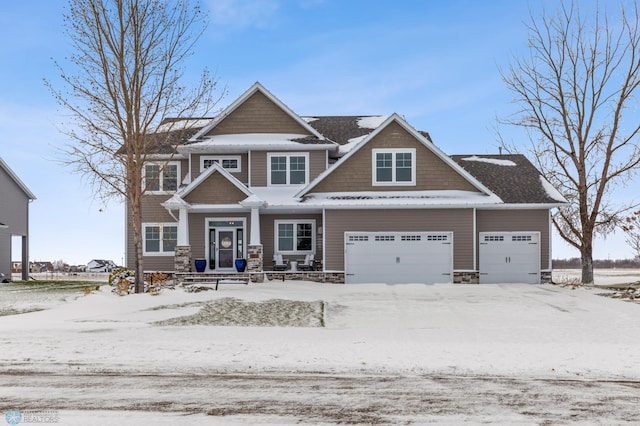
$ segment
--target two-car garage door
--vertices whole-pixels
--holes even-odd
[[[345,232],[345,279],[347,283],[452,283],[453,255],[453,232]]]

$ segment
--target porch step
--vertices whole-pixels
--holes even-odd
[[[183,286],[215,284],[215,289],[217,290],[219,284],[248,284],[251,279],[250,273],[176,273],[176,281],[178,284]]]

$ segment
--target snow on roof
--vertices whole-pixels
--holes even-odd
[[[301,117],[305,122],[310,123],[318,120],[318,118],[316,117]]]
[[[205,126],[211,122],[212,118],[195,118],[191,119],[179,119],[173,120],[163,123],[159,125],[155,132],[159,133],[164,132],[173,131],[196,128],[201,128]]]
[[[501,166],[516,166],[516,163],[510,160],[507,160],[491,158],[479,157],[475,155],[472,155],[474,156],[462,158],[461,160],[466,161],[472,161],[488,163]]]
[[[267,207],[290,206],[299,205],[299,200],[294,197],[300,190],[300,186],[291,186],[275,187],[271,187],[252,187],[251,190],[259,199],[264,200]]]
[[[370,135],[366,134],[361,136],[349,139],[347,144],[341,145],[340,144],[339,151],[339,155],[343,155],[347,153],[353,149],[356,145],[365,139],[365,138]]]
[[[546,192],[549,197],[555,200],[566,203],[567,201],[563,195],[543,176],[541,175],[539,176],[542,186]]]
[[[345,193],[317,193],[306,195],[302,201],[306,205],[339,206],[359,205],[359,206],[414,206],[461,205],[494,204],[502,203],[501,199],[494,195],[487,195],[477,192],[454,190],[428,190],[426,191],[377,191]]]
[[[379,116],[367,116],[359,118],[357,122],[359,127],[369,129],[375,129],[381,125],[389,116],[385,115]]]
[[[309,135],[297,134],[265,133],[247,133],[245,134],[231,134],[210,136],[201,141],[193,143],[183,147],[193,152],[206,151],[211,149],[222,148],[246,150],[251,149],[261,149],[265,148],[272,149],[283,148],[281,149],[294,148],[300,148],[301,142],[296,141],[296,139],[304,139]],[[307,150],[309,145],[305,145]]]

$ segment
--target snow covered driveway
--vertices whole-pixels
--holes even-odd
[[[147,424],[161,425],[262,424],[460,424],[466,422],[500,424],[565,424],[575,422],[582,424],[635,424],[640,400],[640,383],[492,377],[379,375],[341,375],[268,373],[252,374],[227,374],[192,375],[96,375],[76,374],[54,375],[0,375],[0,411],[22,407],[36,411],[54,410],[63,425],[117,425],[121,426]]]
[[[147,411],[126,417],[148,424],[142,417],[167,411],[234,415],[221,419],[254,423],[264,417],[280,424],[284,419],[332,423],[342,421],[370,422],[427,421],[466,419],[477,421],[503,416],[506,422],[540,423],[541,419],[585,421],[590,415],[616,423],[628,421],[627,412],[637,410],[639,399],[640,364],[636,361],[640,348],[640,305],[595,295],[603,290],[572,289],[546,285],[335,285],[294,282],[271,282],[246,286],[226,285],[217,292],[186,293],[181,288],[155,296],[145,295],[115,296],[105,291],[58,304],[45,311],[0,317],[0,401],[25,408],[92,409],[91,416],[103,415],[107,424],[118,409]],[[288,327],[257,326],[264,316],[254,315],[250,326],[158,325],[179,317],[206,318],[198,315],[204,306],[224,299],[260,309],[266,307],[287,318]],[[276,300],[307,302],[313,309],[288,310],[289,303]],[[291,417],[292,407],[311,407],[304,417]],[[346,406],[344,420],[325,414]],[[52,388],[63,389],[50,396]],[[254,407],[243,411],[236,407]]]

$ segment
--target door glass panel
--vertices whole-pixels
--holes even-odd
[[[234,241],[234,230],[226,231],[218,230],[218,239],[219,243],[218,252],[218,266],[221,268],[230,268],[234,266],[234,254],[235,248],[233,243]]]
[[[216,267],[215,257],[216,241],[216,234],[215,229],[210,229],[209,234],[209,268],[211,269],[215,269]]]

